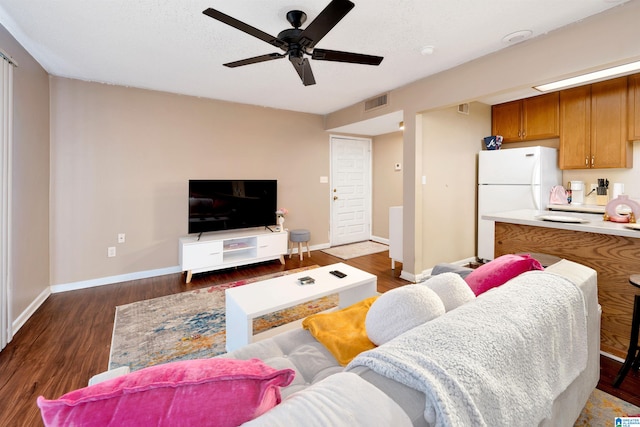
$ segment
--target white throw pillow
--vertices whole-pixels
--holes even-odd
[[[417,326],[435,318],[445,313],[445,306],[436,293],[426,286],[414,284],[396,288],[381,295],[371,306],[366,316],[365,325],[368,337],[375,344],[379,346],[401,334]]]
[[[433,290],[439,296],[443,303],[447,312],[476,298],[476,296],[464,279],[460,275],[450,272],[434,275],[422,284]]]

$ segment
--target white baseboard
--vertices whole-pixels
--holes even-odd
[[[51,287],[51,293],[57,293],[94,287],[119,283],[127,281],[136,280],[182,272],[179,266],[174,267],[170,267],[152,270],[131,273],[88,280],[64,284],[52,285]]]
[[[389,240],[390,239],[381,237],[375,236],[371,236],[370,240],[375,242],[387,245],[389,245]]]
[[[418,283],[420,280],[421,282],[420,277],[422,275],[415,275],[404,270],[402,270],[399,277],[402,279],[406,280],[413,283]]]
[[[331,247],[329,243],[323,243],[325,244],[312,245],[309,247],[310,251],[314,251],[319,250],[326,249]],[[298,252],[298,248],[296,244],[292,249],[291,252],[293,254],[297,254]],[[306,253],[306,246],[303,246],[303,253]]]
[[[14,336],[18,331],[26,322],[36,311],[49,296],[52,292],[50,287],[45,288],[29,306],[13,321],[12,326],[11,335]]]
[[[622,363],[626,362],[624,361],[626,360],[619,357],[603,351],[600,351],[600,354],[604,356],[619,362]]]

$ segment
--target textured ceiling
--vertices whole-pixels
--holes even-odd
[[[626,2],[621,0],[354,0],[355,7],[316,47],[384,56],[380,67],[310,60],[317,85],[304,87],[288,60],[277,60],[233,69],[222,67],[224,63],[277,51],[275,47],[201,14],[204,9],[212,7],[273,35],[290,26],[284,16],[291,9],[301,9],[308,14],[307,26],[329,2],[328,0],[0,0],[0,22],[33,56],[52,75],[169,92],[318,114],[325,114],[509,46],[501,40],[506,34],[529,29],[534,37]],[[432,55],[422,55],[420,51],[426,45],[434,46]]]

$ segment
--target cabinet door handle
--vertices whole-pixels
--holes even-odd
[[[594,167],[595,165],[595,156],[592,156],[591,161],[591,167]]]
[[[589,165],[589,158],[587,157],[585,157],[585,166],[588,167]]]

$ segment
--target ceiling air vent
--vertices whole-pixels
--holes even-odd
[[[365,112],[366,112],[379,108],[386,106],[388,102],[388,94],[384,94],[379,96],[365,101],[364,103],[365,109],[364,107]]]

